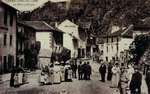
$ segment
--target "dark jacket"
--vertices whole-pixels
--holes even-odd
[[[79,66],[78,64],[78,73],[82,73],[83,71],[81,63]]]
[[[142,83],[142,74],[139,72],[135,72],[132,76],[132,78],[130,84],[130,89],[132,90],[133,89],[140,88]]]
[[[145,79],[148,87],[150,88],[150,71],[146,73],[146,78]]]
[[[85,70],[86,74],[91,74],[92,69],[90,65],[88,64],[85,65]]]
[[[102,64],[99,69],[99,72],[102,73],[106,73],[106,65],[104,64]]]

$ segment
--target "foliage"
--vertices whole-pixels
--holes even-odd
[[[27,13],[22,13],[19,15],[22,20],[43,20],[49,23],[52,22],[58,21],[62,21],[67,18],[67,19],[74,20],[74,22],[78,23],[78,21],[88,21],[92,22],[91,29],[93,29],[89,31],[93,31],[91,33],[100,35],[102,34],[106,34],[109,32],[109,28],[113,25],[117,25],[121,27],[123,26],[127,26],[130,24],[135,24],[139,22],[139,20],[140,20],[149,16],[150,14],[150,0],[72,0],[68,9],[66,9],[66,11],[64,6],[60,7],[60,5],[56,3],[47,2],[43,7],[38,8],[31,12]]]
[[[150,36],[142,35],[136,37],[134,42],[133,42],[132,46],[134,45],[136,47],[132,47],[130,45],[130,51],[132,55],[133,53],[133,60],[137,65],[139,62],[139,61],[145,52],[145,50],[146,52],[150,44]]]

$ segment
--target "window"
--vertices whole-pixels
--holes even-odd
[[[7,34],[4,34],[4,46],[8,45],[7,44]]]
[[[10,46],[12,46],[12,41],[13,37],[14,36],[10,35]]]
[[[7,10],[5,10],[4,15],[4,25],[8,26],[7,25],[7,17],[8,15]]]
[[[7,70],[7,56],[2,57],[4,58],[3,62],[4,66],[4,71],[6,74]]]
[[[119,37],[117,37],[117,42],[119,42]]]
[[[114,42],[113,37],[111,38],[111,42]]]
[[[106,61],[108,61],[108,57],[106,55]]]
[[[0,34],[0,49],[3,45],[3,39]]]
[[[9,54],[8,57],[8,67],[10,70],[13,66],[14,62],[14,56]]]
[[[2,70],[2,66],[0,66],[0,73],[1,75],[3,71]],[[2,65],[2,56],[0,56],[0,62]]]
[[[109,52],[108,49],[108,45],[107,48],[107,54]]]
[[[10,14],[10,26],[14,25],[13,24],[13,14]]]
[[[107,36],[107,44],[109,42],[109,38]]]

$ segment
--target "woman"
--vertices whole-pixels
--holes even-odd
[[[120,71],[119,64],[117,62],[114,67],[112,69],[112,74],[113,72],[112,79],[112,86],[113,88],[117,88],[118,86],[120,75]]]
[[[129,86],[132,78],[133,72],[134,74],[134,69],[130,63],[128,66],[128,70],[127,70],[129,82],[128,83],[128,88]]]

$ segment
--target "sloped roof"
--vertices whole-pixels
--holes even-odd
[[[61,23],[60,22],[59,26],[63,24],[67,24],[71,25],[78,26],[78,25],[74,23],[67,19],[65,20]]]
[[[49,31],[56,30],[45,22],[43,21],[24,21],[24,25],[25,24],[33,28],[38,31]]]
[[[102,37],[115,37],[120,36],[126,38],[132,38],[133,36],[133,30],[132,32],[133,28],[133,25],[130,25],[129,27],[122,30],[121,29],[117,31],[112,33],[108,33],[107,35],[102,35]]]
[[[121,36],[121,34],[125,31],[123,30],[119,30],[115,32],[110,34],[111,35],[107,35],[110,36],[114,37],[117,36]]]
[[[134,27],[135,26],[131,25],[121,34],[123,36],[121,37],[132,38],[133,36],[133,29]]]
[[[12,6],[1,0],[0,0],[0,4],[1,4],[8,7],[8,10],[10,8],[14,10],[19,11],[14,7]]]

